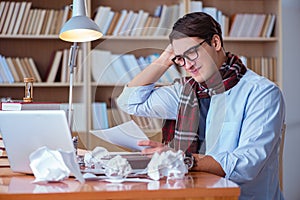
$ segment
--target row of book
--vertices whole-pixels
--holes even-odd
[[[230,30],[229,36],[232,37],[271,37],[275,25],[276,15],[274,14],[255,14],[243,13],[239,13],[232,16],[232,24]]]
[[[238,37],[271,37],[275,26],[276,15],[271,13],[267,14],[261,14],[239,13],[235,14],[230,18],[227,16],[220,10],[215,7],[204,7],[202,1],[183,0],[180,3],[167,6],[168,5],[159,5],[155,10],[153,15],[143,10],[136,12],[124,9],[120,11],[114,11],[108,6],[100,6],[97,8],[94,20],[97,23],[104,35],[111,35],[115,36],[119,35],[124,36],[161,36],[168,35],[175,21],[185,13],[196,12],[204,12],[210,14],[214,19],[220,23],[222,30],[223,36]]]
[[[65,83],[69,82],[70,73],[69,62],[69,55],[70,57],[69,49],[59,49],[61,50],[54,51],[51,56],[49,65],[45,75],[45,79],[43,80],[41,75],[32,57],[27,57],[22,58],[16,57],[5,57],[0,54],[0,83],[12,83],[23,82],[24,78],[33,77],[35,82],[45,82],[49,83],[58,82]],[[80,48],[78,51],[76,66],[74,69],[74,82],[83,82],[82,66],[83,60],[82,50]]]
[[[24,78],[33,77],[35,80],[35,82],[42,82],[42,80],[40,74],[34,61],[31,57],[26,57],[22,58],[16,57],[15,58],[11,57],[5,57],[1,55],[0,56],[0,83],[8,83],[23,82]]]
[[[70,16],[69,6],[66,6],[62,9],[46,9],[32,8],[32,2],[0,1],[0,34],[7,34],[14,35],[18,34],[41,35],[57,35],[59,32],[61,27],[67,20]]]
[[[274,82],[278,81],[277,76],[277,59],[273,57],[249,57],[247,58],[243,56],[242,58],[243,62],[248,68],[252,70],[258,74],[263,76]]]
[[[90,53],[91,58],[92,76],[93,80],[99,84],[118,85],[127,83],[159,56],[158,54],[152,54],[145,57],[141,56],[136,58],[133,54],[113,54],[109,51],[95,49]],[[34,77],[35,82],[42,82],[42,79],[33,59],[31,58],[19,58],[5,57],[0,55],[0,83],[6,83],[23,82],[24,78],[29,77]],[[66,83],[69,82],[69,69],[68,65],[69,55],[69,49],[65,49],[61,50],[54,51],[48,70],[46,78],[44,81],[49,83],[58,82]],[[242,56],[243,63],[249,68],[261,75],[266,77],[272,81],[277,82],[277,59],[273,57],[248,57]],[[180,71],[174,65],[159,79],[158,83],[171,83],[174,79],[185,75],[184,71]],[[74,70],[74,82],[83,82],[82,69],[83,60],[82,57],[82,51],[79,50],[78,57],[78,63]]]
[[[131,80],[140,72],[151,63],[158,58],[159,54],[153,54],[146,56],[135,57],[135,55],[131,54],[112,54],[110,51],[95,49],[90,54],[92,62],[91,61],[92,76],[93,80],[99,84],[115,84],[120,85],[128,83]],[[159,80],[158,83],[168,83],[172,82],[176,78],[181,77],[180,73],[175,66],[171,66],[166,72]]]
[[[158,6],[155,10],[153,15],[141,9],[137,12],[130,10],[124,9],[120,11],[113,11],[111,7],[107,6],[99,6],[96,10],[94,16],[94,20],[104,35],[111,35],[115,36],[119,35],[124,36],[163,36],[168,35],[175,21],[186,13],[193,12],[202,11],[207,13],[213,16],[222,26],[224,33],[228,33],[229,22],[229,18],[222,13],[221,11],[214,7],[203,7],[202,1],[181,0],[179,4],[167,5],[163,4]]]

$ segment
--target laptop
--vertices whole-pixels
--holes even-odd
[[[75,159],[74,147],[71,134],[66,117],[65,111],[61,110],[27,110],[25,111],[0,111],[0,129],[10,165],[12,171],[17,172],[32,174],[29,157],[32,152],[43,146],[47,146],[49,149],[56,150],[61,150],[69,152],[73,150]]]
[[[7,155],[11,169],[15,172],[19,172],[28,174],[32,174],[29,157],[31,153],[38,149],[39,147],[46,146],[54,151],[59,149],[68,152],[73,151],[75,156],[75,152],[70,130],[68,124],[65,111],[61,110],[24,110],[22,111],[0,111],[0,132],[2,136]],[[139,153],[111,152],[109,158],[103,158],[108,159],[116,155],[120,155],[128,160],[134,172],[143,171],[147,166],[150,160],[150,157],[142,155]],[[86,170],[81,170],[81,172],[85,172],[98,173],[99,170],[88,169]]]

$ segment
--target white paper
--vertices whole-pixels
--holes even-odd
[[[108,142],[127,148],[140,151],[147,147],[143,146],[139,146],[137,145],[138,141],[143,140],[149,140],[148,138],[135,122],[132,119],[131,121],[123,123],[123,124],[107,129],[99,130],[91,130],[90,132],[99,138]]]
[[[75,152],[65,152],[61,150],[52,150],[45,146],[42,146],[30,154],[30,166],[32,170],[35,177],[34,183],[43,182],[52,182],[61,181],[69,177],[70,173],[74,175],[80,183],[84,183],[85,181],[80,171],[79,166],[75,160]]]

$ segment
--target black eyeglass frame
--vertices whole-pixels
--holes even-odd
[[[192,61],[196,60],[199,56],[198,52],[198,48],[208,40],[203,40],[203,41],[196,45],[192,47],[187,50],[181,55],[176,55],[173,59],[172,57],[172,62],[178,67],[184,67],[186,63],[185,57],[186,58],[190,61]],[[192,50],[193,49],[195,51],[196,55],[196,57],[192,59],[186,55],[188,52]],[[184,59],[183,60],[184,64],[183,65],[179,65],[175,60],[179,57]]]

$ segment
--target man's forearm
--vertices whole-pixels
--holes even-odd
[[[206,156],[198,154],[193,154],[195,160],[194,161],[194,166],[192,169],[192,171],[199,171],[211,173],[222,177],[225,177],[226,174],[221,166],[214,158],[210,156]]]
[[[169,68],[172,64],[172,62],[170,58],[173,54],[172,55],[171,45],[169,45],[165,51],[155,60],[140,73],[131,81],[128,83],[128,87],[141,86],[148,85],[157,82],[160,78]]]

